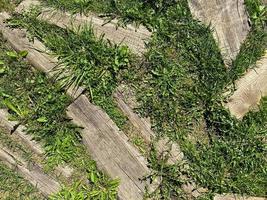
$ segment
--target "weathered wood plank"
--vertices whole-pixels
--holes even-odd
[[[248,111],[252,109],[257,107],[262,97],[267,95],[267,52],[266,50],[265,56],[256,63],[256,68],[252,69],[248,72],[240,79],[236,82],[236,90],[230,98],[226,106],[230,111],[232,115],[239,119],[242,119]]]
[[[26,134],[22,131],[26,128],[20,125],[12,135],[9,135],[12,137],[17,136],[22,143],[26,144],[34,153],[39,154],[43,154],[44,152],[40,144],[33,140],[33,138],[29,135]],[[14,129],[16,125],[18,125],[18,122],[8,120],[9,116],[8,112],[6,110],[0,109],[0,128],[4,129],[6,132],[10,134]]]
[[[137,101],[136,101],[134,92],[126,85],[120,85],[114,93],[114,97],[116,101],[118,106],[121,110],[127,117],[136,130],[135,132],[139,132],[142,137],[147,141],[145,142],[151,143],[154,139],[156,149],[158,154],[164,156],[168,156],[167,164],[174,164],[178,162],[184,162],[185,160],[184,155],[180,148],[178,144],[173,142],[169,139],[165,137],[155,140],[155,135],[151,128],[150,120],[142,118],[133,111],[137,105]],[[189,183],[187,184],[183,184],[182,187],[188,198],[196,198],[207,191],[207,189],[198,187],[196,183]],[[159,186],[161,181],[161,177],[158,177],[149,187],[149,192],[153,191]],[[189,177],[181,177],[186,181]]]
[[[105,20],[102,19],[91,14],[87,16],[82,15],[78,14],[73,15],[67,12],[64,12],[50,8],[45,8],[40,15],[39,18],[63,28],[67,27],[76,28],[82,25],[87,24],[92,24],[95,32],[98,37],[104,34],[106,38],[113,42],[118,44],[121,43],[128,46],[134,53],[141,54],[145,51],[145,40],[148,40],[150,38],[151,34],[147,29],[141,26],[141,27],[137,29],[129,25],[125,28],[117,27],[117,23],[115,19],[109,23],[105,23]],[[36,5],[40,4],[37,0],[25,0],[18,6],[17,11],[20,12],[23,10],[28,10],[31,5]]]
[[[134,110],[137,105],[137,101],[136,101],[134,93],[128,86],[124,85],[120,85],[116,90],[113,95],[118,106],[124,114],[124,115],[128,117],[129,120],[136,130],[136,132],[140,134],[147,143],[151,143],[155,138],[156,137],[154,133],[151,128],[151,124],[149,119],[145,119],[136,114]],[[165,152],[169,154],[169,158],[168,162],[169,164],[173,164],[179,161],[183,161],[184,156],[180,149],[179,145],[170,141],[166,138],[162,138],[157,141],[156,140],[156,145],[158,153],[160,154]]]
[[[267,200],[267,198],[261,197],[254,197],[244,196],[232,194],[224,194],[220,195],[216,195],[214,198],[214,200]]]
[[[37,187],[40,191],[40,192],[46,196],[59,192],[60,188],[60,184],[55,180],[44,173],[39,165],[33,165],[29,167],[28,163],[11,151],[5,148],[0,145],[0,160],[1,160],[8,166],[12,169],[13,169],[17,170],[19,174],[27,180],[33,185]]]
[[[16,129],[14,133],[10,134],[12,130],[13,131],[18,123],[18,122],[8,120],[9,116],[8,112],[4,109],[0,109],[0,128],[4,130],[10,135],[10,138],[12,138],[18,141],[22,144],[23,144],[27,147],[35,154],[40,157],[44,156],[45,152],[41,145],[41,144],[36,142],[31,135],[25,133],[26,127],[19,125]],[[61,175],[67,178],[71,177],[73,173],[73,169],[68,166],[57,166],[55,170],[56,175],[60,176]]]
[[[212,27],[214,30],[214,36],[217,40],[222,52],[226,64],[230,64],[231,60],[235,58],[239,51],[241,45],[245,39],[250,29],[248,21],[249,21],[247,14],[245,9],[244,0],[223,0],[219,1],[213,0],[189,0],[189,5],[192,13],[195,18],[198,19],[207,25],[211,23]]]
[[[14,50],[19,52],[24,50],[28,51],[28,54],[26,58],[28,62],[34,66],[37,69],[44,72],[49,76],[53,76],[53,69],[57,66],[58,60],[57,58],[48,54],[46,48],[40,41],[36,39],[35,38],[33,42],[30,42],[26,36],[26,31],[18,29],[11,29],[6,26],[3,22],[4,20],[10,18],[8,17],[10,16],[5,13],[0,13],[0,31],[2,32],[3,36]],[[72,85],[71,87],[67,89],[67,94],[71,96],[71,97],[75,99],[84,92],[85,89],[83,87],[75,88]]]
[[[152,139],[155,135],[151,129],[151,125],[148,119],[141,118],[139,115],[134,112],[134,105],[136,100],[134,99],[134,95],[130,89],[126,86],[124,85],[120,85],[116,90],[113,95],[118,106],[131,123],[146,142],[150,143]],[[129,102],[131,101],[132,103]]]
[[[107,114],[103,112],[100,108],[91,104],[85,95],[81,95],[74,103],[69,106],[67,112],[68,116],[72,118],[74,123],[85,128],[81,131],[82,133],[83,141],[99,168],[103,170],[112,178],[119,178],[121,182],[119,188],[119,198],[121,199],[134,200],[143,199],[143,196],[145,187],[145,183],[139,180],[149,173],[145,159],[128,143],[128,139],[118,128],[112,121]]]

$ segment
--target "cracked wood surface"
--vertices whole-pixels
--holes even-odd
[[[141,54],[145,52],[145,41],[150,38],[151,34],[147,29],[141,26],[141,27],[137,29],[129,25],[125,28],[117,27],[117,21],[113,19],[110,23],[105,23],[105,20],[100,18],[93,15],[83,16],[85,15],[77,14],[73,15],[67,12],[63,12],[58,10],[54,10],[53,8],[43,8],[39,18],[63,28],[69,27],[70,28],[76,28],[82,25],[87,24],[92,24],[94,30],[97,36],[101,37],[100,36],[104,34],[104,37],[117,44],[121,43],[128,46],[134,53]],[[17,7],[16,11],[20,12],[23,10],[28,10],[31,5],[39,5],[41,2],[34,0],[25,0]]]
[[[245,40],[250,29],[249,25],[249,21],[244,4],[244,0],[193,0],[189,0],[189,6],[194,17],[198,19],[207,25],[211,24],[211,27],[214,28],[214,36],[217,40],[226,64],[230,64],[231,60],[235,58],[239,52],[240,47],[244,40]]]
[[[85,95],[81,95],[74,103],[69,106],[67,112],[68,116],[72,118],[74,123],[85,128],[82,131],[83,142],[93,158],[96,162],[98,167],[107,173],[112,179],[119,178],[120,180],[120,184],[118,192],[120,199],[135,200],[143,199],[145,188],[145,184],[139,180],[149,173],[149,169],[147,168],[145,159],[128,143],[128,138],[118,128],[105,112],[104,112],[98,107],[90,103]]]
[[[260,102],[261,98],[267,95],[267,51],[266,51],[264,56],[256,63],[256,67],[255,68],[250,70],[240,79],[235,83],[236,85],[236,89],[232,96],[230,97],[228,102],[225,106],[229,109],[232,115],[239,119],[242,119],[245,115],[248,112],[252,109],[257,107]]]
[[[12,169],[17,170],[20,175],[28,181],[34,186],[36,186],[41,193],[46,196],[57,193],[60,189],[60,185],[57,181],[45,174],[40,166],[36,164],[29,166],[29,164],[17,155],[8,149],[0,145],[0,160],[2,160],[6,165]]]

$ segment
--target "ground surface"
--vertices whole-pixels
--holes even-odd
[[[127,1],[74,1],[70,0],[16,1],[0,0],[0,86],[0,125],[1,129],[0,154],[0,180],[0,197],[4,199],[32,199],[36,198],[53,199],[119,199],[135,200],[149,198],[153,199],[263,199],[267,196],[266,125],[267,118],[266,93],[266,60],[264,56],[267,42],[266,27],[266,12],[265,2],[260,0],[241,0],[217,2],[207,0],[195,1],[156,0],[155,2],[137,0]],[[12,192],[17,186],[21,188],[20,192]]]

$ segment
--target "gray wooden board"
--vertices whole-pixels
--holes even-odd
[[[58,60],[53,56],[48,54],[46,48],[40,41],[36,39],[35,38],[33,42],[30,42],[28,38],[26,36],[26,32],[25,30],[15,29],[8,28],[3,22],[4,20],[9,18],[9,16],[8,15],[4,13],[0,13],[0,31],[2,32],[3,36],[11,46],[14,50],[19,51],[27,50],[28,54],[26,58],[28,62],[34,66],[37,69],[46,73],[50,76],[53,76],[53,69],[57,66]],[[72,86],[67,90],[67,94],[74,98],[74,99],[78,97],[79,95],[83,93],[84,89],[83,87],[75,88]]]
[[[244,0],[189,0],[189,5],[192,13],[195,18],[201,21],[207,25],[211,24],[212,28],[214,28],[214,35],[217,40],[222,52],[225,61],[228,65],[232,59],[234,59],[239,52],[240,47],[244,40],[245,40],[250,29],[249,25],[249,21],[244,4]]]
[[[141,117],[137,114],[136,114],[134,110],[137,105],[137,100],[135,99],[134,92],[126,85],[120,85],[116,90],[113,95],[118,106],[124,114],[124,115],[128,117],[129,120],[136,130],[143,138],[147,143],[151,143],[155,138],[156,137],[154,133],[151,128],[151,124],[149,119],[146,119]],[[156,141],[156,145],[158,153],[160,154],[168,151],[170,157],[169,158],[168,162],[169,164],[173,164],[179,161],[182,161],[184,157],[183,153],[182,153],[178,144],[170,141],[168,138],[160,138],[160,139]]]
[[[20,139],[19,140],[31,149],[34,153],[39,154],[43,154],[44,152],[40,144],[39,144],[35,141],[33,139],[30,135],[28,135],[22,131],[26,128],[20,125],[12,135],[9,136],[13,137],[15,136]],[[2,109],[0,109],[0,127],[10,134],[11,132],[18,123],[19,122],[16,122],[8,120],[9,115],[7,111]]]
[[[129,103],[133,98],[134,100],[134,96],[131,92],[130,89],[127,88],[127,86],[122,85],[118,87],[113,95],[118,106],[124,114],[128,118],[131,123],[135,128],[137,131],[146,142],[150,143],[151,141],[154,137],[155,136],[152,130],[151,129],[151,124],[150,124],[148,119],[141,118],[138,114],[135,113],[133,109],[134,109]]]
[[[258,104],[259,104],[262,97],[267,95],[267,50],[264,56],[256,63],[256,67],[255,68],[248,71],[243,77],[236,81],[236,89],[232,96],[229,98],[228,102],[225,106],[229,109],[232,115],[239,119],[242,119],[248,111],[255,108],[257,109]]]
[[[31,135],[25,133],[26,127],[19,125],[16,129],[14,133],[10,134],[13,129],[14,131],[15,126],[19,123],[17,122],[8,120],[10,114],[6,111],[8,110],[0,109],[0,128],[4,130],[9,136],[10,138],[15,140],[24,145],[31,151],[39,157],[44,156],[45,152],[40,143],[36,142]],[[73,169],[67,165],[63,166],[60,165],[56,167],[55,171],[56,175],[61,176],[61,175],[67,178],[71,177],[73,173]]]
[[[40,192],[46,196],[59,192],[60,188],[60,184],[57,181],[45,174],[40,166],[36,164],[29,167],[28,163],[26,162],[21,158],[17,155],[8,149],[5,148],[0,145],[0,160],[1,160],[8,166],[12,169],[13,169],[17,170],[20,175],[27,180],[34,186],[38,188]]]
[[[143,199],[143,196],[145,187],[145,183],[139,180],[149,173],[145,160],[128,142],[127,138],[112,121],[107,114],[103,112],[100,108],[90,103],[86,96],[82,95],[73,103],[69,106],[67,112],[68,116],[72,118],[74,123],[84,127],[82,133],[83,141],[85,145],[100,169],[104,170],[111,178],[120,178],[119,195],[120,199],[133,200]]]
[[[134,53],[141,54],[145,51],[145,41],[150,38],[151,34],[147,29],[141,26],[137,29],[130,25],[123,28],[116,25],[117,21],[115,20],[105,24],[105,20],[96,16],[92,14],[89,14],[86,16],[79,14],[73,15],[67,12],[64,12],[50,8],[43,8],[39,18],[45,20],[50,23],[56,24],[58,26],[63,28],[67,27],[76,28],[82,25],[87,24],[92,24],[95,32],[98,37],[104,34],[105,38],[117,44],[121,43],[128,46]],[[33,0],[24,0],[19,6],[16,10],[20,12],[23,10],[28,10],[31,5],[36,5],[40,4],[39,1]]]

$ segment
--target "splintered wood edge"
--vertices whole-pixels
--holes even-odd
[[[32,166],[29,170],[27,162],[23,161],[23,159],[6,148],[5,148],[0,145],[0,160],[2,160],[7,166],[13,170],[14,169],[24,178],[29,181],[32,185],[37,187],[38,189],[43,195],[48,196],[52,194],[54,194],[60,191],[60,184],[52,178],[43,172],[41,167],[37,165]]]
[[[263,97],[267,95],[267,51],[266,49],[265,55],[256,63],[256,67],[248,71],[243,77],[236,81],[236,89],[232,96],[229,98],[228,103],[224,106],[229,109],[230,113],[238,119],[242,119],[250,110],[257,109],[258,106],[262,98]]]
[[[105,38],[115,43],[120,44],[124,44],[128,46],[133,52],[139,55],[145,52],[145,41],[151,37],[151,33],[146,28],[142,26],[138,29],[133,27],[134,26],[129,25],[123,28],[117,26],[117,20],[113,20],[107,24],[103,19],[90,14],[86,16],[79,14],[74,15],[67,12],[59,11],[52,8],[47,7],[42,9],[42,11],[38,18],[44,20],[49,23],[54,24],[62,28],[77,28],[83,25],[88,24],[92,24],[94,30],[97,36],[100,36],[104,34]],[[23,10],[27,10],[33,5],[40,5],[40,2],[36,0],[25,0],[17,7],[16,11],[21,13]]]

